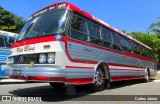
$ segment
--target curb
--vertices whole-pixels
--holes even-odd
[[[14,83],[25,82],[25,80],[21,80],[11,79],[0,79],[0,83]]]
[[[160,80],[153,80],[153,82],[160,82]]]

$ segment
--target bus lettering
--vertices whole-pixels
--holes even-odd
[[[23,50],[23,48],[17,48],[17,53],[21,53]]]
[[[36,49],[34,47],[26,46],[24,47],[24,51],[28,52],[29,51],[34,51]]]
[[[35,49],[35,47],[26,46],[23,48],[17,48],[17,53],[22,53],[23,51],[26,52],[34,51]]]

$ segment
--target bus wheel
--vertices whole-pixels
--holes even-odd
[[[144,82],[149,82],[150,80],[150,74],[149,69],[147,69],[145,77]]]
[[[65,86],[65,83],[55,82],[49,82],[50,86],[57,89],[57,88],[61,88]]]
[[[97,92],[98,91],[102,91],[104,89],[106,81],[105,78],[105,74],[103,70],[101,69],[103,68],[98,68],[95,73],[94,76],[94,84],[93,82],[90,86],[92,91]]]

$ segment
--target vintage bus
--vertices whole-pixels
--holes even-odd
[[[2,72],[7,65],[7,58],[10,54],[11,45],[14,43],[15,37],[17,34],[15,33],[13,33],[5,31],[0,30],[0,79],[5,78],[7,78],[7,75],[4,75]]]
[[[71,4],[67,2],[60,2],[48,6],[42,9],[30,16],[27,22],[21,31],[16,41],[17,42],[12,45],[11,54],[8,59],[8,63],[9,67],[5,69],[4,73],[9,73],[10,78],[17,79],[22,79],[32,81],[45,81],[55,88],[64,86],[66,84],[73,84],[77,85],[82,84],[89,84],[94,91],[99,91],[110,85],[110,82],[116,81],[138,79],[143,79],[149,82],[149,78],[156,75],[157,71],[156,64],[153,53],[152,49],[144,44],[121,32],[101,20],[96,18],[90,14]]]

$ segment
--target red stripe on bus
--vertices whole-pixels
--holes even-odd
[[[145,68],[147,67],[136,66],[123,64],[110,63],[105,63],[108,64],[110,66],[118,66],[123,67],[121,66],[125,67],[138,68]]]
[[[67,79],[67,82],[70,84],[75,84],[79,85],[80,84],[84,84],[93,83],[93,78],[77,78],[73,79]]]
[[[146,77],[144,76],[121,76],[119,77],[111,77],[111,80],[114,81],[129,80],[136,79],[144,79]]]
[[[74,68],[87,69],[94,69],[94,67],[87,67],[75,66],[66,66],[66,68]]]
[[[56,41],[56,40],[55,36],[45,36],[47,37],[34,38],[26,40],[21,41],[13,44],[12,47],[13,48],[19,47],[22,46],[34,44],[39,43],[48,42],[52,41]]]
[[[125,52],[124,55],[127,56],[140,59],[143,60],[144,60],[151,62],[155,62],[153,63],[157,62],[154,60],[148,59],[150,58],[145,58],[145,57],[134,54],[127,52]]]
[[[17,79],[29,80],[33,80],[37,81],[35,80],[40,81],[50,81],[61,82],[65,82],[71,84],[75,84],[79,85],[80,84],[84,84],[93,83],[93,78],[77,78],[67,79],[63,77],[55,77],[41,76],[26,76],[28,77],[21,76],[11,75],[10,78]]]

